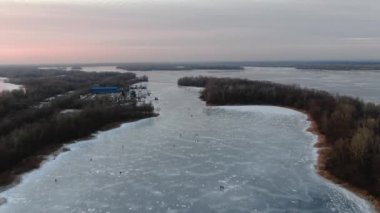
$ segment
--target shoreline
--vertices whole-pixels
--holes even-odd
[[[317,173],[319,175],[325,179],[353,193],[363,199],[369,202],[373,207],[375,211],[380,213],[380,198],[377,198],[369,194],[368,191],[359,188],[345,181],[340,179],[331,173],[326,167],[326,162],[328,158],[329,152],[331,152],[331,145],[327,143],[325,136],[319,131],[319,127],[312,117],[307,111],[285,106],[267,105],[268,106],[273,106],[277,107],[290,109],[301,113],[307,116],[307,120],[311,124],[306,129],[306,131],[311,133],[317,136],[317,140],[313,146],[316,150],[317,157],[316,162],[313,166]],[[233,105],[215,105],[206,103],[207,106],[235,106]],[[247,105],[250,106],[258,106],[256,105]]]
[[[307,121],[311,123],[306,129],[306,131],[311,133],[317,136],[317,140],[313,146],[316,150],[317,158],[315,163],[313,166],[317,173],[319,175],[325,179],[353,193],[363,199],[369,202],[373,207],[375,211],[380,213],[380,198],[377,198],[369,194],[368,191],[359,188],[345,181],[340,179],[331,173],[326,167],[326,162],[331,151],[331,145],[327,143],[325,136],[321,133],[320,133],[318,124],[314,121],[311,115],[307,111],[294,108],[290,107],[271,105],[266,106],[273,106],[293,110],[301,113],[307,116]],[[205,103],[209,106],[235,106],[233,105],[216,105]],[[258,106],[256,105],[247,105],[250,106]]]
[[[96,132],[88,136],[60,144],[57,144],[46,147],[33,155],[25,159],[12,169],[0,173],[0,193],[14,187],[19,184],[22,180],[22,176],[37,169],[41,168],[46,161],[53,160],[59,155],[70,150],[66,145],[75,143],[94,138],[97,134],[117,128],[121,127],[123,124],[130,123],[145,119],[152,118],[159,116],[160,115],[155,112],[153,116],[139,119],[134,119],[123,122],[115,122],[108,124],[104,126]],[[0,207],[7,203],[7,198],[0,196]]]
[[[37,169],[41,168],[46,161],[53,160],[60,154],[71,150],[64,145],[68,144],[73,142],[68,142],[68,143],[57,145],[50,146],[45,148],[34,155],[29,157],[21,162],[15,167],[10,170],[0,173],[0,193],[1,193],[16,186],[22,182],[22,176]],[[7,198],[0,196],[0,207],[7,203]]]
[[[325,179],[353,193],[363,199],[369,202],[373,207],[375,211],[380,213],[380,198],[377,198],[369,194],[368,191],[359,188],[345,181],[340,179],[331,173],[326,167],[326,162],[331,151],[331,145],[327,143],[325,136],[319,131],[319,127],[312,117],[307,111],[294,108],[290,107],[271,105],[262,105],[265,106],[273,106],[293,110],[301,113],[307,116],[307,121],[311,123],[306,129],[306,131],[311,133],[317,136],[317,140],[313,146],[316,150],[317,158],[315,163],[313,166],[317,173],[319,175]],[[206,103],[207,106],[235,106],[233,105],[215,105]],[[258,106],[256,105],[247,105],[250,106]],[[242,106],[241,104],[237,106]]]
[[[310,125],[307,129],[307,131],[317,136],[317,142],[313,145],[316,150],[317,148],[317,159],[316,163],[314,167],[318,175],[333,183],[338,185],[360,197],[368,201],[374,208],[375,212],[380,212],[380,198],[377,198],[369,194],[368,191],[359,188],[345,181],[340,179],[331,173],[326,167],[326,162],[330,153],[332,148],[330,144],[327,143],[325,136],[319,131],[319,127],[315,121],[311,117],[310,113],[301,110],[293,109],[303,113],[307,115],[307,119],[310,123]]]

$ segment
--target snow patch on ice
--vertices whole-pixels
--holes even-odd
[[[256,112],[268,114],[274,114],[293,115],[297,115],[304,114],[300,112],[292,109],[281,107],[272,106],[260,105],[239,105],[237,106],[216,106],[215,108],[226,110],[230,110],[244,112]]]

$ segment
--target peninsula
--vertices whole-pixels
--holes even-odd
[[[307,113],[314,124],[314,129],[319,135],[319,159],[317,167],[318,171],[322,176],[341,184],[369,199],[378,207],[380,194],[380,106],[372,103],[366,103],[358,99],[339,95],[333,95],[327,92],[313,89],[301,88],[295,85],[286,85],[264,81],[253,81],[241,79],[206,77],[185,77],[178,80],[178,85],[185,86],[203,87],[200,98],[210,105],[271,105],[292,108]]]

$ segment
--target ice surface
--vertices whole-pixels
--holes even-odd
[[[128,72],[125,70],[119,69],[114,66],[86,66],[82,67],[81,71],[94,72]]]
[[[373,212],[368,202],[318,176],[313,167],[316,159],[315,150],[312,146],[317,137],[306,131],[309,123],[303,113],[278,107],[260,106],[209,107],[199,100],[199,91],[192,88],[176,87],[176,78],[190,72],[158,72],[142,73],[150,75],[149,89],[160,99],[155,103],[160,109],[161,116],[122,125],[121,127],[100,133],[95,138],[69,145],[71,151],[63,153],[56,158],[45,163],[42,168],[25,175],[20,184],[0,194],[7,199],[7,203],[0,207],[0,212],[20,213],[25,212],[207,212]],[[217,75],[227,75],[223,72]]]
[[[250,112],[268,114],[274,114],[293,115],[298,115],[301,113],[294,110],[281,107],[269,106],[250,106],[245,105],[241,106],[223,106],[215,107],[221,109],[237,111],[244,112]]]

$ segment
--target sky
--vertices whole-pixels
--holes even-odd
[[[329,60],[380,60],[380,0],[374,0],[69,0],[0,0],[0,64],[78,63],[131,62],[227,61]]]

